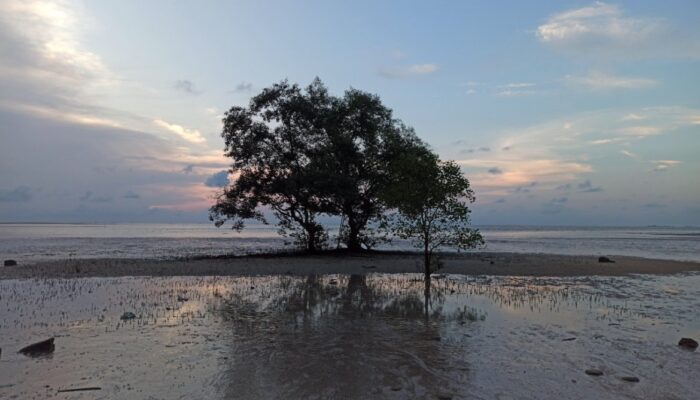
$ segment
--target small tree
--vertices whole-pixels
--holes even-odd
[[[411,240],[413,244],[423,250],[425,278],[429,279],[431,271],[431,264],[434,252],[441,247],[449,247],[461,249],[473,248],[483,243],[483,239],[479,231],[470,227],[469,209],[467,205],[475,200],[469,181],[462,173],[458,165],[453,162],[441,162],[434,153],[420,147],[414,147],[413,151],[405,153],[392,163],[392,174],[395,178],[394,183],[387,186],[383,196],[388,205],[396,211],[387,217],[387,224],[395,235],[403,239]]]

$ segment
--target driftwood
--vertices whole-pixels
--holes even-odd
[[[80,388],[62,389],[60,389],[57,391],[58,393],[71,392],[88,391],[92,391],[101,390],[101,387],[84,387]]]

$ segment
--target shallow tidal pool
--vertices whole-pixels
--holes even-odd
[[[694,399],[700,392],[700,351],[687,351],[676,345],[681,337],[700,339],[700,275],[562,278],[434,276],[427,286],[419,274],[372,274],[365,276],[328,275],[318,276],[103,278],[16,280],[0,280],[0,399],[206,399],[291,398],[576,399],[605,398],[640,399]],[[17,352],[22,347],[55,336],[55,351],[30,357]],[[587,376],[585,369],[600,369],[602,376]],[[622,377],[637,377],[640,382],[628,382]],[[120,318],[132,312],[135,319]]]

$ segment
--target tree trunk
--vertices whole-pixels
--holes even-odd
[[[359,229],[358,225],[352,218],[348,217],[348,229],[349,227],[348,237],[346,241],[346,245],[349,250],[354,251],[358,251],[362,249],[361,244],[359,240],[359,233],[360,229]]]
[[[307,236],[307,250],[308,252],[312,253],[316,252],[317,248],[316,247],[316,228],[312,226],[310,226],[306,228]]]
[[[424,269],[425,279],[428,280],[430,279],[430,266],[431,256],[429,250],[429,243],[426,239],[424,242]]]

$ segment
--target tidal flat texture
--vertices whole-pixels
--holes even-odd
[[[695,273],[664,276],[594,277],[473,277],[454,275],[434,276],[427,288],[420,274],[228,277],[144,277],[0,280],[0,399],[116,399],[343,398],[592,399],[691,399],[700,391],[700,352],[686,350],[676,345],[681,337],[700,337],[700,275]],[[17,353],[22,347],[53,337],[54,351],[33,356]],[[591,369],[602,374],[586,374]]]

